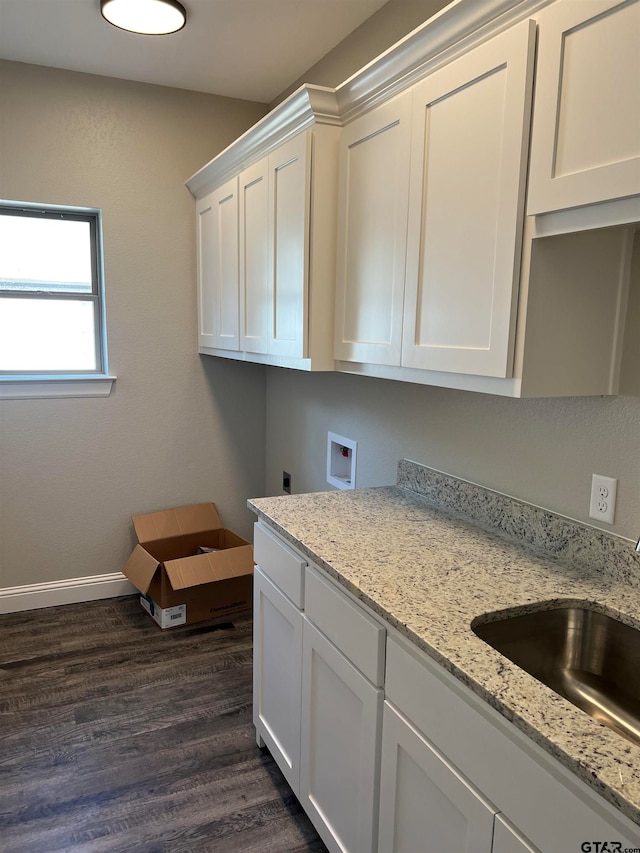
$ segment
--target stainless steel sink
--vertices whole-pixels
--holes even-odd
[[[558,608],[530,613],[472,625],[475,634],[524,670],[597,720],[635,743],[640,745],[640,631],[606,615],[584,606],[563,606]]]

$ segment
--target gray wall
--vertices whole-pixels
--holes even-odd
[[[267,492],[280,494],[283,469],[291,473],[294,492],[326,490],[326,443],[329,430],[358,441],[358,486],[395,483],[397,461],[404,456],[596,526],[587,516],[592,472],[619,478],[615,526],[599,525],[635,541],[640,535],[640,400],[636,397],[517,400],[340,374],[304,375],[270,367],[267,377]],[[392,0],[300,79],[310,83],[335,86],[444,4],[427,1]],[[636,240],[632,302],[635,322],[629,322],[624,375],[625,387],[639,392],[639,361],[640,241]]]
[[[245,507],[247,497],[264,493],[265,369],[197,356],[196,342],[194,202],[183,181],[266,112],[264,105],[16,63],[0,62],[0,198],[95,207],[103,209],[108,332],[111,372],[118,376],[113,395],[105,399],[0,401],[0,588],[119,571],[132,545],[130,515],[200,501],[215,500],[226,526],[250,536],[252,516]]]
[[[272,102],[273,107],[305,82],[335,88],[358,71],[369,62],[423,23],[448,4],[448,0],[390,0],[347,37],[328,54],[303,74]]]
[[[347,375],[317,374],[306,376],[275,368],[269,369],[267,384],[267,490],[273,494],[280,494],[282,469],[291,473],[294,492],[317,491],[332,488],[326,484],[326,446],[328,430],[358,441],[357,486],[362,487],[395,483],[397,460],[406,457],[596,526],[587,516],[592,472],[618,478],[616,525],[609,529],[635,541],[640,535],[640,399],[628,397],[608,398],[572,398],[553,400],[513,400],[492,396]]]

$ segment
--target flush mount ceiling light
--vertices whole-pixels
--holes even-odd
[[[156,35],[173,33],[183,28],[186,22],[186,9],[176,0],[100,0],[101,13],[108,22],[121,29],[136,33]]]

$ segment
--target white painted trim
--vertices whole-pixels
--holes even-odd
[[[640,221],[640,196],[636,196],[605,202],[527,217],[532,223],[534,231],[532,236],[536,238],[587,230],[591,230],[618,225],[634,224]]]
[[[481,42],[522,20],[549,4],[552,0],[455,0],[335,89],[309,84],[301,86],[187,180],[186,185],[196,198],[201,198],[295,135],[316,125],[342,126],[381,102],[404,90],[431,71]]]
[[[335,367],[335,361],[331,358],[319,360],[307,358],[302,358],[244,351],[234,351],[203,346],[200,346],[198,352],[202,355],[221,357],[241,361],[245,361],[270,366],[290,368],[305,371],[333,371]]]
[[[137,590],[120,571],[110,574],[90,576],[0,589],[0,614],[5,614],[61,605],[135,594]]]
[[[343,123],[353,119],[382,101],[404,90],[430,72],[478,44],[534,14],[548,4],[551,0],[455,0],[362,68],[335,90]]]
[[[334,89],[307,84],[298,89],[186,181],[186,186],[196,198],[200,198],[219,186],[293,136],[317,124],[341,125]]]
[[[425,369],[352,362],[336,360],[336,371],[340,372],[419,384],[492,394],[517,398],[522,396],[522,384],[520,378],[500,378],[430,370]]]
[[[62,377],[0,377],[0,399],[33,399],[56,398],[96,397],[109,397],[116,376],[90,376],[80,377],[66,376]]]

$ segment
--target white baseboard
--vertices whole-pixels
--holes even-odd
[[[0,589],[0,614],[5,614],[41,608],[134,594],[138,591],[125,577],[120,571],[112,574],[91,576],[37,584]]]

